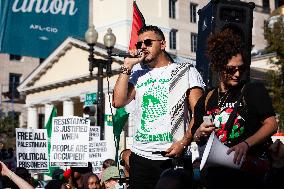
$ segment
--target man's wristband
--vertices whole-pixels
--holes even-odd
[[[131,70],[127,68],[123,65],[122,64],[120,73],[122,74],[131,75]]]

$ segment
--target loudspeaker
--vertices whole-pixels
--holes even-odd
[[[239,169],[241,166],[243,162],[243,161],[238,165],[233,163],[234,155],[234,151],[227,155],[227,150],[228,152],[229,147],[225,146],[217,137],[215,134],[215,132],[212,132],[209,138],[207,143],[201,160],[200,169],[201,171],[204,167],[217,166],[215,165]]]
[[[239,33],[245,45],[246,57],[248,64],[249,69],[251,58],[252,38],[253,16],[253,10],[256,5],[252,2],[243,2],[235,0],[213,0],[197,12],[199,13],[198,29],[198,37],[196,59],[196,67],[201,74],[205,83],[210,87],[214,86],[213,83],[216,83],[215,79],[211,72],[209,60],[206,56],[207,39],[210,34],[221,31],[226,28],[230,28],[234,29],[238,33]],[[249,72],[248,77],[249,79]]]

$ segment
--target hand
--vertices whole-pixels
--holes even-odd
[[[8,176],[10,173],[11,172],[5,164],[1,161],[0,160],[1,170],[1,174],[4,176]]]
[[[194,136],[194,140],[198,142],[198,140],[199,142],[201,138],[207,138],[215,129],[215,127],[213,123],[211,124],[206,124],[204,121],[196,131],[195,135]]]
[[[126,67],[127,68],[130,70],[132,69],[134,65],[142,62],[145,58],[145,54],[144,52],[140,52],[140,53],[137,51],[139,50],[133,49],[135,50],[130,50],[129,52],[133,57],[129,57],[124,59],[124,64]],[[138,57],[134,57],[137,56],[138,54],[139,53],[139,55]]]
[[[247,151],[248,151],[249,147],[245,142],[242,142],[228,149],[227,154],[229,154],[233,151],[235,151],[234,158],[234,160],[233,160],[235,164],[239,165],[241,163],[242,159],[244,159],[246,157]]]
[[[172,147],[168,148],[165,152],[166,152],[166,155],[164,156],[169,157],[178,157],[180,156],[187,145],[186,144],[183,140],[179,140],[181,141],[174,142],[171,146]]]

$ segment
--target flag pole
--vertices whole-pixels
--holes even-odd
[[[144,26],[145,26],[145,20],[142,13],[141,12],[138,7],[135,0],[133,2],[133,7],[132,22],[131,29],[129,46],[129,50],[137,48],[135,47],[135,43],[136,44],[138,40],[138,36],[137,32]],[[115,142],[116,153],[115,160],[116,164],[118,164],[118,153],[119,147],[120,135],[124,126],[128,119],[129,115],[130,114],[126,112],[124,107],[122,108],[117,109],[115,116],[114,114],[113,123],[113,130]]]

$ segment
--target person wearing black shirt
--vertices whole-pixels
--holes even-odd
[[[212,131],[214,131],[219,140],[229,148],[227,155],[234,151],[234,163],[238,164],[242,163],[250,168],[254,165],[249,161],[249,157],[266,158],[266,151],[271,140],[271,135],[277,131],[277,127],[274,110],[269,96],[267,91],[263,85],[259,83],[250,83],[245,81],[246,73],[248,67],[245,53],[241,38],[233,29],[228,28],[209,37],[207,50],[208,56],[211,62],[211,68],[218,73],[219,79],[218,87],[207,93],[199,99],[195,107],[195,111],[194,118],[195,122],[192,128],[194,139],[198,144],[205,144]],[[219,166],[209,166],[202,172],[205,176],[206,185],[207,189],[216,188],[250,188],[251,185],[254,188],[261,188],[263,175],[260,169],[254,172],[252,169],[241,169],[236,169]],[[203,122],[203,116],[210,115],[213,117],[211,124]],[[232,112],[235,114],[230,124],[226,124]],[[233,106],[238,105],[235,112]]]

